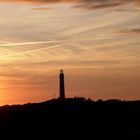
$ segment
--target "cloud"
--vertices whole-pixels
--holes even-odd
[[[130,32],[135,33],[140,33],[140,28],[138,29],[134,29],[130,30]]]
[[[119,7],[119,6],[131,3],[136,5],[139,6],[140,6],[140,1],[138,0],[132,0],[134,1],[128,0],[114,0],[116,1],[112,0],[81,0],[80,3],[75,6],[75,7],[79,8],[83,8],[93,10],[106,8],[110,8]]]
[[[47,11],[51,9],[52,8],[42,7],[38,7],[36,8],[32,8],[32,10],[37,11]]]
[[[131,12],[129,11],[134,12],[139,12],[140,10],[139,9],[135,9],[127,8],[126,9],[118,8],[117,11],[120,12]]]
[[[79,4],[74,7],[78,8],[82,8],[91,9],[96,9],[94,10],[99,9],[112,7],[116,7],[121,5],[123,3],[117,2],[96,2],[92,1],[94,2],[86,2]]]
[[[42,4],[40,5],[46,4],[63,3],[74,3],[74,8],[81,8],[91,10],[104,9],[109,8],[118,8],[118,7],[123,5],[130,4],[130,3],[134,5],[134,7],[139,7],[140,5],[140,0],[132,0],[134,1],[130,0],[0,0],[0,2],[7,2],[14,3],[12,2],[21,3],[26,3],[38,5],[39,3],[39,5]],[[31,10],[38,11],[45,11],[50,10],[50,8],[40,7],[36,7]],[[122,6],[119,10],[117,9],[116,10],[123,12],[127,10],[123,7]],[[135,8],[132,10],[136,12],[139,11],[139,9],[135,9]]]
[[[94,9],[99,8],[114,7],[119,5],[129,3],[133,3],[140,4],[140,1],[138,0],[132,0],[134,1],[130,0],[114,0],[116,1],[112,0],[0,0],[0,2],[19,2],[34,3],[47,3],[45,4],[50,3],[59,3],[61,2],[66,3],[75,2],[83,4],[83,7],[85,4],[85,7],[89,6],[89,8],[96,8]]]
[[[26,3],[24,2],[29,3],[33,3],[37,4],[42,3],[42,4],[45,3],[53,3],[66,2],[78,2],[82,0],[0,0],[0,2],[22,2]]]
[[[134,29],[129,29],[121,31],[118,33],[131,34],[140,34],[140,28],[136,28]]]

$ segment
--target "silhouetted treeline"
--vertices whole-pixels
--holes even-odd
[[[140,101],[129,101],[111,100],[105,101],[99,100],[95,102],[89,99],[87,101],[83,98],[75,98],[71,99],[64,99],[66,100],[55,99],[45,102],[41,103],[7,106],[0,107],[0,133],[1,137],[8,137],[18,139],[34,139],[36,138],[40,140],[43,139],[50,140],[50,139],[81,140],[85,140],[102,139],[100,138],[109,139],[128,139],[128,138],[133,140],[140,137]]]

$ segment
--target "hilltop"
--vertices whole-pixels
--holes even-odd
[[[32,103],[21,105],[4,106],[0,107],[0,128],[1,136],[8,137],[19,138],[21,137],[25,139],[32,138],[32,139],[36,138],[41,139],[63,139],[70,140],[68,139],[84,140],[93,139],[98,137],[100,139],[101,137],[113,139],[127,138],[132,139],[139,137],[140,139],[140,120],[139,122],[140,114],[140,101],[131,101],[109,100],[105,101],[99,100],[97,101],[87,100],[84,98],[72,98],[70,99],[63,99],[65,100],[55,99],[40,103]]]

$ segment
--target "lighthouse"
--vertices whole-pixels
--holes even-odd
[[[61,99],[65,99],[65,89],[64,76],[63,70],[60,70],[59,79],[59,88],[60,92],[59,90],[60,94],[59,98]]]

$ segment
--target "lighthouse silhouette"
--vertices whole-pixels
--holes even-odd
[[[60,71],[59,78],[59,86],[60,92],[59,90],[60,94],[59,98],[61,99],[65,99],[65,88],[64,75],[62,68]]]

